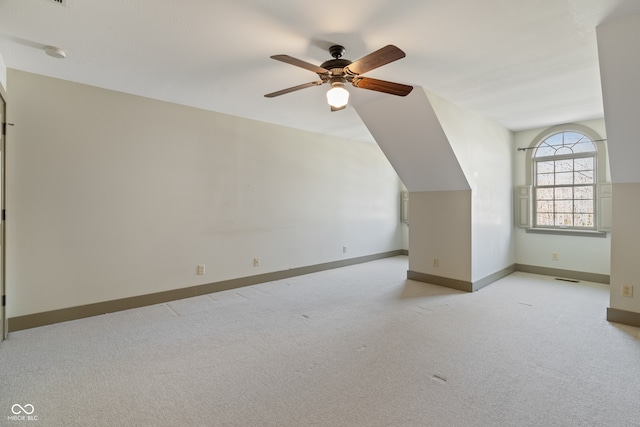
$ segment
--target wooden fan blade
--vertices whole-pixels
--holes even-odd
[[[329,70],[323,68],[315,65],[287,55],[275,55],[270,58],[286,63],[303,68],[318,74],[328,74]]]
[[[352,82],[353,86],[360,88],[382,92],[399,96],[406,96],[413,90],[413,86],[370,78],[364,77],[355,77]]]
[[[318,81],[310,82],[278,91],[264,95],[265,97],[270,98],[276,97],[282,95],[299,90],[310,87],[317,86],[323,84],[323,83],[322,79]]]
[[[350,74],[360,75],[379,67],[400,59],[406,56],[405,52],[393,45],[388,45],[355,61],[346,67],[345,66],[345,71]]]

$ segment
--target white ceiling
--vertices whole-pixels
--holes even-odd
[[[277,124],[364,141],[373,140],[352,107],[331,114],[325,98],[326,86],[309,88],[272,99],[262,97],[267,93],[318,79],[315,73],[268,58],[274,54],[287,54],[317,65],[330,58],[327,49],[332,43],[345,45],[348,59],[355,60],[390,43],[405,50],[408,57],[367,73],[366,76],[424,87],[445,98],[489,118],[514,131],[603,116],[595,27],[605,21],[640,12],[639,0],[327,0],[313,2],[304,0],[64,0],[64,6],[52,0],[1,0],[0,5],[0,52],[7,67]],[[352,104],[388,95],[349,87]],[[69,56],[64,60],[51,58],[42,51],[46,44],[64,49]]]

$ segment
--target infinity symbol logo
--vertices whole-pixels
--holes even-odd
[[[29,415],[33,414],[35,410],[34,406],[31,404],[26,404],[24,407],[19,404],[14,404],[11,408],[11,410],[14,415],[18,415],[22,413]]]

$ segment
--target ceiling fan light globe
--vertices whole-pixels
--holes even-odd
[[[327,100],[329,105],[335,108],[340,108],[346,106],[348,102],[349,96],[349,92],[342,86],[333,86],[327,93]]]

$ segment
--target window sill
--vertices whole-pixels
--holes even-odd
[[[539,234],[564,235],[572,236],[595,237],[599,237],[601,238],[606,237],[606,232],[602,231],[580,230],[566,229],[544,228],[526,228],[526,233]]]

